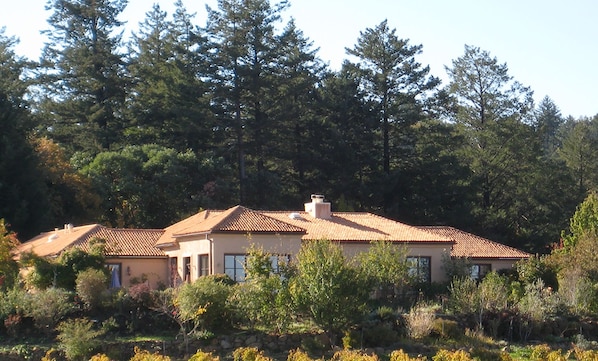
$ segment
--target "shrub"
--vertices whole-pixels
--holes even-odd
[[[93,356],[88,360],[91,361],[112,361],[107,355],[103,354],[97,354]]]
[[[432,327],[432,333],[437,336],[442,338],[451,339],[457,339],[463,335],[463,331],[457,321],[443,318],[438,318],[434,320]]]
[[[311,358],[308,354],[303,351],[299,349],[295,349],[290,351],[288,357],[287,356],[287,361],[315,361],[315,360]]]
[[[104,270],[89,268],[77,274],[76,283],[76,291],[78,295],[88,309],[95,309],[100,306],[104,298],[105,298],[108,284],[108,277]]]
[[[254,347],[243,347],[233,350],[233,361],[272,361],[272,359],[264,355],[263,352]]]
[[[574,354],[577,361],[594,361],[598,360],[598,351],[596,350],[584,350],[577,347],[574,347]]]
[[[421,339],[429,335],[433,329],[435,317],[435,312],[433,308],[427,305],[419,303],[414,306],[406,316],[406,324],[409,337],[415,339]]]
[[[452,351],[441,349],[432,357],[432,361],[473,361],[473,359],[469,353],[463,350]]]
[[[152,354],[149,351],[140,349],[136,346],[134,349],[135,354],[134,355],[129,361],[170,361],[170,357],[161,355],[156,352]]]
[[[402,350],[394,350],[390,355],[390,360],[388,361],[426,361],[427,359],[426,357],[422,356],[415,357],[411,357],[406,353]]]
[[[187,361],[218,361],[221,359],[217,356],[215,356],[211,353],[205,352],[198,350],[195,354],[191,356],[191,358]]]
[[[342,350],[334,353],[333,357],[332,357],[331,361],[378,361],[378,358],[375,354],[369,355],[357,350]]]
[[[104,333],[102,331],[94,330],[94,326],[93,322],[84,318],[82,319],[73,319],[62,322],[57,328],[59,332],[58,339],[60,343],[60,347],[64,352],[67,358],[71,360],[87,359],[92,354],[94,350],[99,344],[97,337],[101,336]]]
[[[195,324],[194,329],[199,326],[206,329],[212,329],[227,323],[229,319],[230,313],[227,302],[228,298],[232,291],[231,286],[209,277],[200,277],[195,282],[183,284],[179,289],[174,301],[178,308],[180,318],[186,321],[190,321]],[[198,312],[201,308],[202,312]]]
[[[32,294],[29,301],[31,301],[26,305],[27,311],[27,315],[31,316],[34,320],[36,327],[48,334],[52,333],[60,320],[74,309],[73,303],[71,301],[71,293],[70,293],[63,289],[55,288],[48,288],[48,289]]]

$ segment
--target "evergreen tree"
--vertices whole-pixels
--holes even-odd
[[[128,144],[141,144],[152,143],[174,148],[181,151],[188,149],[199,150],[209,148],[213,143],[211,116],[206,95],[208,88],[201,80],[206,71],[202,68],[202,39],[191,23],[192,16],[187,13],[179,0],[172,22],[167,20],[167,15],[157,3],[146,15],[145,21],[141,23],[139,33],[134,35],[129,47],[131,55],[129,70],[132,84],[128,90],[128,111],[131,125],[126,132]]]
[[[395,35],[396,30],[389,28],[386,19],[374,28],[368,28],[361,33],[356,45],[351,49],[346,49],[347,53],[358,58],[355,63],[346,62],[344,66],[353,68],[361,86],[365,91],[365,95],[375,108],[375,113],[379,115],[379,119],[382,138],[382,169],[387,176],[391,173],[391,153],[395,155],[395,162],[399,161],[402,157],[400,149],[405,146],[404,142],[408,136],[405,131],[420,118],[422,97],[427,91],[436,87],[440,83],[437,78],[429,76],[429,66],[424,67],[415,60],[415,56],[421,53],[423,45],[410,45],[408,39],[400,39]]]
[[[40,120],[44,130],[48,131],[52,139],[74,151],[84,151],[94,153],[107,149],[122,140],[122,110],[124,98],[124,66],[122,57],[117,50],[122,46],[120,34],[116,33],[122,24],[118,17],[127,4],[127,0],[50,0],[47,8],[53,12],[48,21],[52,29],[43,32],[49,37],[42,56],[39,99]]]
[[[470,167],[472,191],[476,198],[473,210],[479,227],[476,231],[498,240],[513,239],[507,235],[514,235],[519,232],[520,220],[529,217],[525,212],[529,192],[534,192],[528,177],[534,170],[536,157],[540,154],[539,142],[528,122],[528,116],[532,109],[532,91],[512,79],[505,64],[501,64],[487,52],[471,46],[465,46],[465,55],[453,61],[452,67],[446,67],[450,78],[449,91],[456,101],[454,116],[458,129],[466,139],[461,155]]]
[[[30,65],[22,58],[16,56],[13,49],[16,42],[15,38],[4,36],[4,30],[0,28],[0,123],[2,131],[0,133],[0,215],[23,240],[38,233],[50,224],[49,200],[39,167],[39,161],[29,140],[33,126],[30,111],[30,104],[25,100],[28,84],[25,75]]]
[[[271,173],[268,167],[268,156],[267,151],[272,138],[272,122],[271,105],[274,100],[274,66],[278,61],[280,50],[275,31],[275,24],[280,21],[281,13],[288,5],[285,1],[271,6],[268,0],[219,0],[217,11],[208,7],[208,20],[206,30],[214,46],[209,60],[214,68],[214,92],[220,126],[230,130],[226,146],[235,152],[237,165],[240,203],[256,206],[263,206],[267,196]]]

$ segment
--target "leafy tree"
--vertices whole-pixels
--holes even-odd
[[[418,119],[421,111],[421,97],[425,92],[434,88],[440,83],[437,78],[428,76],[429,66],[423,67],[415,61],[415,56],[423,50],[421,45],[410,45],[407,39],[399,39],[395,34],[396,30],[389,28],[386,19],[374,28],[367,28],[364,32],[360,32],[360,36],[354,48],[346,50],[348,54],[356,57],[358,62],[352,63],[347,62],[343,65],[354,69],[367,98],[375,108],[374,112],[379,115],[379,119],[382,136],[382,167],[385,174],[391,174],[391,153],[397,152],[406,136],[406,129]],[[390,144],[393,139],[397,144]]]
[[[334,345],[339,335],[350,326],[360,321],[364,314],[370,290],[365,279],[357,269],[348,265],[339,245],[326,240],[319,240],[302,244],[301,249],[297,257],[297,274],[292,281],[291,292],[300,312],[310,318],[329,335],[332,344]]]
[[[293,310],[289,284],[293,271],[292,267],[282,262],[278,256],[269,254],[262,249],[254,246],[248,251],[245,282],[236,285],[234,295],[241,317],[249,322],[252,327],[261,326],[281,332],[291,323]],[[274,264],[278,266],[276,270]]]
[[[379,241],[372,243],[367,252],[358,254],[355,261],[361,275],[367,279],[371,290],[375,290],[380,292],[380,298],[386,303],[396,306],[396,299],[405,288],[412,283],[408,272],[409,268],[407,261],[407,248],[395,245],[389,242]]]
[[[0,218],[0,292],[4,291],[13,287],[18,279],[19,269],[18,263],[13,259],[13,252],[20,243],[17,238],[15,233],[8,230],[5,220]]]
[[[64,352],[66,357],[70,360],[85,360],[89,358],[100,344],[98,338],[105,333],[101,330],[94,330],[94,321],[84,318],[78,318],[76,319],[71,319],[63,322],[58,325],[57,329],[60,333],[57,337],[60,343],[59,346]]]
[[[570,220],[569,230],[568,233],[563,232],[563,246],[566,251],[572,251],[574,247],[578,242],[580,238],[587,236],[592,237],[598,237],[598,194],[592,191],[578,207],[575,213]]]
[[[83,271],[82,271],[77,274],[75,290],[81,300],[89,310],[96,310],[101,304],[108,289],[108,276],[105,269],[99,269],[89,268]]]
[[[107,149],[121,140],[122,128],[121,114],[125,91],[123,82],[124,66],[122,56],[116,52],[122,46],[121,35],[115,34],[123,23],[117,19],[127,4],[127,0],[50,0],[47,7],[53,12],[48,21],[52,29],[44,31],[49,40],[44,49],[42,57],[41,89],[38,94],[40,116],[44,129],[48,129],[51,138],[61,144],[70,146],[71,150],[95,152]]]
[[[61,288],[51,287],[29,295],[29,302],[24,306],[26,309],[26,315],[32,317],[37,328],[48,336],[54,332],[55,328],[62,318],[74,310],[71,293]]]
[[[128,146],[119,151],[101,152],[81,170],[90,179],[103,200],[101,207],[104,211],[100,218],[109,225],[120,227],[139,227],[162,228],[196,210],[200,206],[221,206],[220,200],[226,195],[229,175],[227,166],[222,164],[222,160],[206,153],[199,159],[193,151],[178,152],[174,149],[151,144],[139,146]]]

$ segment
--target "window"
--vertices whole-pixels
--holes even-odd
[[[110,288],[120,288],[122,285],[121,281],[122,279],[122,273],[121,268],[122,268],[120,263],[107,263],[106,266],[109,272],[110,276]]]
[[[183,280],[186,282],[190,282],[191,280],[191,257],[184,257],[183,260]]]
[[[429,283],[431,282],[431,257],[407,257],[408,273],[416,282]]]
[[[280,273],[280,270],[281,266],[286,265],[290,262],[290,256],[288,255],[270,255],[270,260],[274,273]]]
[[[482,280],[486,274],[490,272],[491,270],[491,264],[473,264],[470,269],[470,274],[473,279],[478,280]]]
[[[210,274],[209,255],[207,254],[201,254],[199,255],[198,256],[198,276],[206,276]]]
[[[178,258],[176,257],[171,257],[170,260],[170,285],[171,287],[175,287],[179,285],[180,283],[180,277],[178,273]]]
[[[224,268],[225,274],[227,274],[231,279],[235,281],[240,282],[244,281],[245,277],[245,272],[246,254],[238,254],[236,255],[232,254],[228,254],[224,256]]]

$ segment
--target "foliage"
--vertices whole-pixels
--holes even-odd
[[[17,238],[15,232],[9,231],[4,219],[0,218],[0,292],[13,287],[18,279],[19,268],[18,263],[14,260],[13,255],[14,250],[20,243]]]
[[[365,312],[365,308],[369,295],[367,283],[356,269],[349,266],[346,261],[340,246],[326,240],[321,240],[303,243],[297,258],[297,275],[292,279],[291,293],[298,306],[300,312],[311,318],[316,324],[328,333],[333,344],[342,331],[360,320]]]
[[[526,284],[530,284],[541,278],[545,285],[551,287],[555,290],[558,290],[557,271],[553,262],[550,262],[549,256],[532,257],[518,261],[515,266],[519,280]]]
[[[305,352],[300,349],[293,349],[295,350],[290,350],[288,355],[287,357],[287,361],[315,361]]]
[[[349,350],[345,349],[345,350],[336,351],[333,355],[331,359],[333,361],[378,361],[378,355],[374,354],[369,355],[362,351],[356,350]]]
[[[219,361],[220,357],[219,356],[215,356],[213,353],[209,352],[204,352],[200,350],[198,350],[195,354],[191,356],[188,361]]]
[[[95,354],[97,355],[93,355],[89,360],[90,361],[112,361],[107,355],[103,354]]]
[[[571,251],[577,243],[581,237],[598,237],[598,193],[592,191],[578,207],[575,213],[570,220],[569,230],[568,234],[563,235],[563,246],[566,251]]]
[[[230,286],[212,277],[207,276],[198,278],[194,283],[186,283],[179,287],[174,298],[174,303],[178,309],[177,317],[186,322],[191,322],[193,331],[198,328],[209,329],[213,329],[223,325],[229,321],[230,313],[227,302],[232,290]]]
[[[170,357],[161,355],[157,352],[153,353],[153,354],[146,350],[141,350],[139,347],[135,346],[134,351],[134,355],[135,356],[131,357],[129,361],[170,361]]]
[[[443,349],[440,349],[432,358],[433,361],[474,361],[470,354],[466,351],[462,350],[451,351]]]
[[[466,257],[451,257],[450,252],[445,252],[442,256],[442,268],[445,273],[450,280],[457,279],[462,279],[471,276],[471,267],[472,263],[470,259]]]
[[[292,300],[289,287],[289,282],[293,270],[279,256],[271,255],[253,246],[248,253],[246,268],[246,281],[235,286],[233,297],[237,309],[237,313],[242,319],[246,319],[253,327],[260,327],[273,328],[278,332],[285,330],[292,320]],[[278,270],[273,267],[273,259],[275,259]]]
[[[105,270],[89,268],[78,273],[76,280],[76,285],[75,289],[77,294],[84,303],[87,308],[93,310],[97,309],[101,304],[106,295],[106,292],[108,288],[108,276]]]
[[[436,311],[431,305],[423,303],[418,303],[411,308],[409,312],[405,317],[407,332],[409,337],[417,340],[429,336],[434,326],[434,322],[436,318]]]
[[[370,289],[380,292],[380,298],[384,301],[391,305],[397,304],[395,298],[408,286],[412,283],[408,271],[407,255],[408,249],[404,246],[398,246],[389,242],[380,241],[376,242],[372,242],[368,248],[367,252],[362,252],[356,256],[355,263],[359,273],[367,280]]]
[[[389,361],[426,361],[427,359],[428,358],[422,356],[420,357],[411,357],[406,353],[402,350],[395,350],[391,352]]]
[[[30,295],[25,306],[26,311],[25,314],[33,318],[36,327],[47,335],[51,334],[60,320],[74,310],[74,307],[71,293],[63,289],[52,287],[36,292]]]
[[[263,352],[254,347],[241,347],[233,350],[233,361],[272,361],[272,359],[266,356],[265,356]]]
[[[95,348],[99,345],[99,341],[97,338],[103,334],[103,332],[99,330],[94,330],[94,325],[93,321],[83,318],[79,318],[75,319],[70,319],[59,324],[57,328],[59,334],[57,337],[60,343],[59,345],[69,360],[87,360],[93,353]]]

